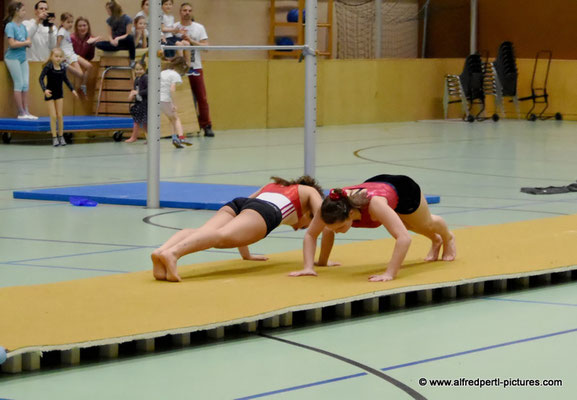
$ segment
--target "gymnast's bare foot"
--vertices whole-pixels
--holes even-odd
[[[437,234],[435,234],[435,238],[432,242],[432,246],[428,254],[425,259],[425,261],[434,261],[438,260],[440,250],[443,243],[441,236]]]
[[[135,142],[139,139],[135,138],[131,137],[131,138],[125,140],[125,143],[130,143]]]
[[[447,243],[443,243],[443,255],[442,260],[445,261],[451,261],[455,260],[456,256],[456,246],[454,234],[450,233],[451,238]]]
[[[151,255],[151,257],[153,264],[153,276],[154,276],[156,280],[166,280],[166,274],[167,276],[166,268],[160,259],[158,254],[154,251]]]
[[[177,258],[173,255],[165,251],[159,255],[159,258],[163,264],[166,268],[166,280],[172,282],[179,282],[182,280],[178,274],[177,265]]]

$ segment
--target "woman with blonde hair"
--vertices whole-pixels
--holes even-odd
[[[68,79],[66,74],[65,57],[64,51],[61,48],[57,47],[51,50],[50,56],[49,60],[45,63],[39,79],[39,81],[45,96],[45,100],[48,104],[50,116],[50,125],[54,147],[62,146],[66,145],[63,135],[63,84],[66,84],[75,96],[78,97],[77,93]]]

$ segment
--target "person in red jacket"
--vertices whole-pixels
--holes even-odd
[[[184,229],[175,234],[164,244],[152,253],[153,273],[154,279],[175,282],[181,281],[177,268],[177,260],[184,255],[212,248],[238,248],[241,257],[245,260],[267,261],[267,257],[250,254],[248,246],[266,237],[273,229],[282,224],[291,226],[295,230],[307,228],[320,208],[322,201],[322,190],[314,179],[308,176],[304,176],[292,181],[287,181],[278,177],[270,178],[275,182],[266,185],[248,197],[236,198],[224,206],[199,229]]]
[[[316,214],[305,236],[303,249],[304,265],[302,270],[293,272],[289,275],[296,276],[317,275],[314,269],[314,260],[317,238],[322,231],[323,237],[319,259],[316,265],[339,265],[328,262],[328,258],[333,244],[335,233],[346,233],[351,227],[360,228],[373,228],[384,226],[397,241],[385,273],[371,276],[369,281],[388,281],[395,278],[412,242],[408,230],[425,236],[433,242],[425,261],[437,261],[441,248],[443,249],[442,260],[451,262],[456,256],[455,236],[450,232],[443,218],[431,214],[426,201],[418,184],[408,177],[400,175],[378,175],[358,185],[331,190],[329,196],[323,200],[320,213]]]

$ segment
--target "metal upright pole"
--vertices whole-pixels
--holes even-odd
[[[421,58],[426,58],[426,54],[427,34],[427,30],[429,5],[429,1],[427,0],[424,7],[423,28],[422,40],[421,49]]]
[[[147,185],[147,208],[160,208],[159,192],[160,170],[160,97],[159,93],[160,87],[160,59],[157,54],[160,49],[161,9],[161,0],[151,0],[149,6],[149,19],[148,23],[149,37],[148,64],[148,118],[147,122],[148,130],[148,162]]]
[[[473,54],[477,52],[477,31],[478,9],[478,4],[477,0],[471,0],[470,5],[471,8],[470,13],[470,54]]]
[[[382,0],[375,0],[375,33],[374,31],[375,39],[375,48],[374,50],[375,58],[378,59],[382,57]]]
[[[315,176],[316,142],[317,104],[317,58],[316,54],[317,44],[317,21],[318,17],[317,0],[307,0],[305,8],[306,17],[305,28],[305,40],[307,48],[304,50],[305,54],[305,127],[304,148],[305,162],[304,171],[306,175]]]

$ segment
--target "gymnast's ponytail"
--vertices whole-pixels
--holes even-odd
[[[324,198],[324,194],[322,188],[314,178],[308,175],[304,175],[294,180],[288,181],[282,178],[276,176],[272,176],[271,179],[277,184],[283,186],[300,185],[309,186],[313,188],[318,191],[322,198]]]

